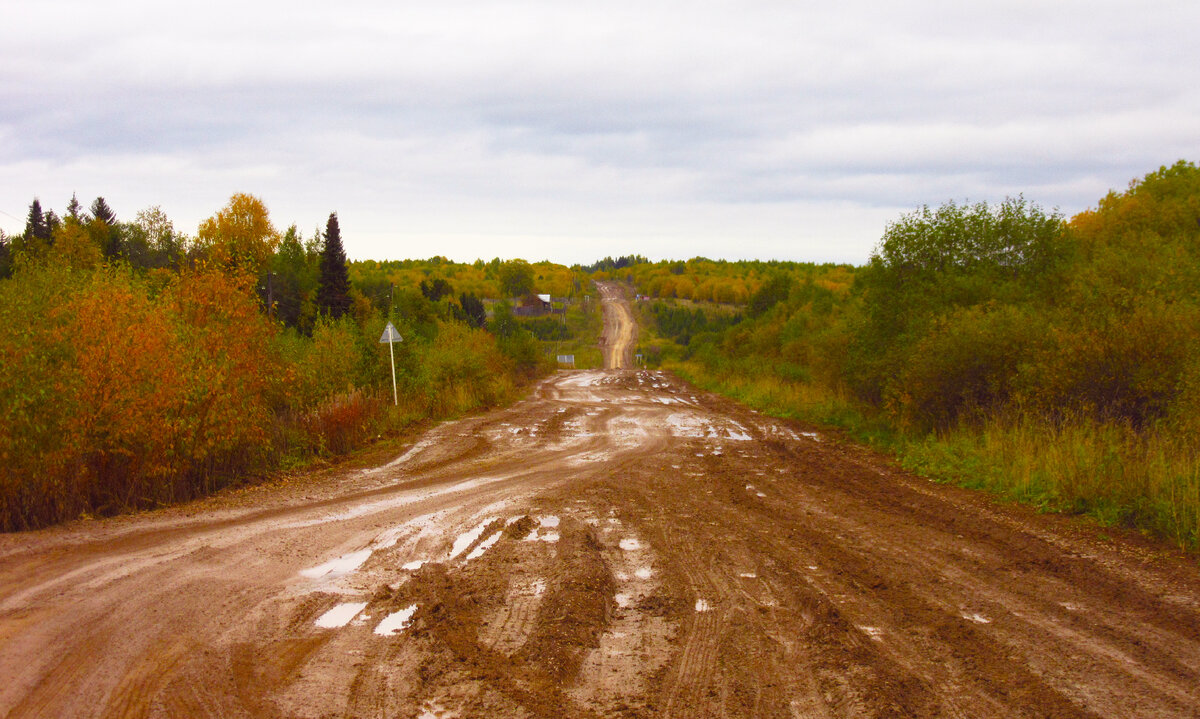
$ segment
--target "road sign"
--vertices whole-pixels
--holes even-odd
[[[388,322],[379,341],[381,343],[389,343],[402,342],[402,338],[392,323]]]
[[[389,320],[384,330],[379,342],[388,344],[391,361],[393,388],[394,406],[398,406],[398,396],[395,372],[394,350],[393,345],[398,342],[402,342],[402,338],[394,326]]]

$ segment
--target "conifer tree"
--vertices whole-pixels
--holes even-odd
[[[52,241],[56,232],[62,224],[62,221],[52,209],[46,211],[44,214],[44,219],[47,230],[48,236]]]
[[[349,276],[345,253],[340,236],[340,230],[336,213],[331,213],[327,223],[319,267],[319,281],[317,293],[317,306],[319,311],[333,318],[339,318],[348,311],[350,305],[349,288]]]
[[[11,244],[7,235],[0,229],[0,279],[8,278],[11,274]]]
[[[103,197],[97,197],[91,205],[92,220],[89,224],[89,230],[94,240],[100,247],[106,259],[114,259],[122,254],[122,241],[115,214],[107,204]]]
[[[67,207],[67,217],[83,224],[86,224],[87,220],[82,216],[82,208],[74,192],[70,201]]]
[[[97,197],[91,205],[91,214],[94,219],[100,220],[111,227],[116,224],[116,218],[115,214],[107,204],[103,197]]]
[[[27,219],[27,223],[23,236],[26,244],[30,244],[33,240],[49,241],[51,237],[51,231],[41,207],[39,199],[35,197],[31,203]]]

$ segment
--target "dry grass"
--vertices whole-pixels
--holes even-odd
[[[989,491],[1010,500],[1031,504],[1042,510],[1090,515],[1103,524],[1137,528],[1188,550],[1200,550],[1200,452],[1193,438],[1162,428],[1137,430],[1126,424],[1100,422],[1084,414],[1053,420],[1021,412],[993,416],[980,423],[962,423],[946,431],[924,435],[904,434],[881,413],[867,411],[850,400],[845,392],[815,383],[786,381],[766,372],[717,371],[694,362],[672,365],[672,369],[698,386],[729,396],[773,416],[795,418],[843,428],[858,439],[895,453],[905,467],[934,479]]]

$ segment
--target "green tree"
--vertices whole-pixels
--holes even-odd
[[[451,285],[443,278],[436,278],[431,281],[426,280],[422,280],[419,287],[423,295],[431,301],[436,303],[444,297],[452,295],[453,289]]]
[[[87,224],[82,212],[82,207],[78,201],[76,194],[73,193],[67,207],[67,217],[83,224]]]
[[[327,223],[319,267],[319,280],[317,292],[317,307],[319,311],[335,318],[339,318],[349,310],[351,302],[349,294],[350,286],[346,257],[340,235],[340,229],[336,213],[331,213]]]
[[[109,206],[104,198],[101,196],[95,199],[91,206],[91,215],[93,219],[99,220],[110,226],[116,225],[117,219],[115,214]]]
[[[0,229],[0,279],[4,279],[10,277],[12,273],[11,243],[7,235]]]
[[[178,268],[186,252],[186,238],[175,230],[172,222],[158,205],[137,212],[135,221],[122,226],[131,263],[138,265],[133,260],[133,236],[137,236],[139,242],[144,244],[147,255],[141,266]]]
[[[791,277],[786,272],[776,272],[769,277],[750,298],[747,308],[747,313],[752,317],[760,316],[778,303],[787,299],[792,283]]]
[[[927,205],[889,225],[880,244],[858,279],[866,320],[859,324],[847,369],[848,379],[860,396],[874,402],[882,402],[887,387],[903,374],[911,350],[939,319],[957,309],[992,302],[1007,304],[1037,300],[1051,303],[1072,251],[1062,218],[1018,197],[994,206],[984,203],[968,206],[950,202],[933,211]]]
[[[502,263],[498,269],[498,276],[502,292],[506,297],[515,298],[523,297],[534,292],[534,274],[532,266],[524,260],[516,259]]]
[[[472,327],[479,328],[485,327],[487,321],[485,308],[482,301],[475,295],[470,293],[462,293],[460,296],[460,305],[467,321]]]
[[[22,237],[26,246],[34,246],[50,242],[52,233],[41,206],[39,199],[35,197],[31,203],[27,217],[27,223]]]
[[[105,258],[109,260],[116,259],[124,254],[124,250],[121,233],[118,225],[116,216],[103,197],[96,197],[91,206],[91,221],[87,224],[89,232],[102,251]]]
[[[317,264],[319,255],[310,255],[304,244],[296,225],[291,225],[285,233],[277,253],[272,260],[274,313],[286,325],[295,327],[306,334],[312,331],[316,312],[315,293],[318,282]]]

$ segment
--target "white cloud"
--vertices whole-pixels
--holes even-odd
[[[336,208],[353,256],[394,256],[396,236],[420,256],[431,243],[452,257],[528,255],[580,260],[632,251],[658,256],[752,256],[863,261],[889,219],[916,205],[964,197],[996,200],[1015,193],[1070,213],[1091,205],[1109,189],[1196,150],[1200,129],[1200,53],[1190,35],[1200,11],[1192,2],[1156,3],[1136,10],[1118,2],[842,3],[776,2],[355,2],[339,5],[271,2],[93,3],[45,0],[12,7],[0,32],[0,214],[0,229],[19,232],[30,197],[61,208],[74,190],[82,200],[103,194],[122,216],[156,203],[188,230],[240,190],[264,196],[278,224],[317,225]]]

